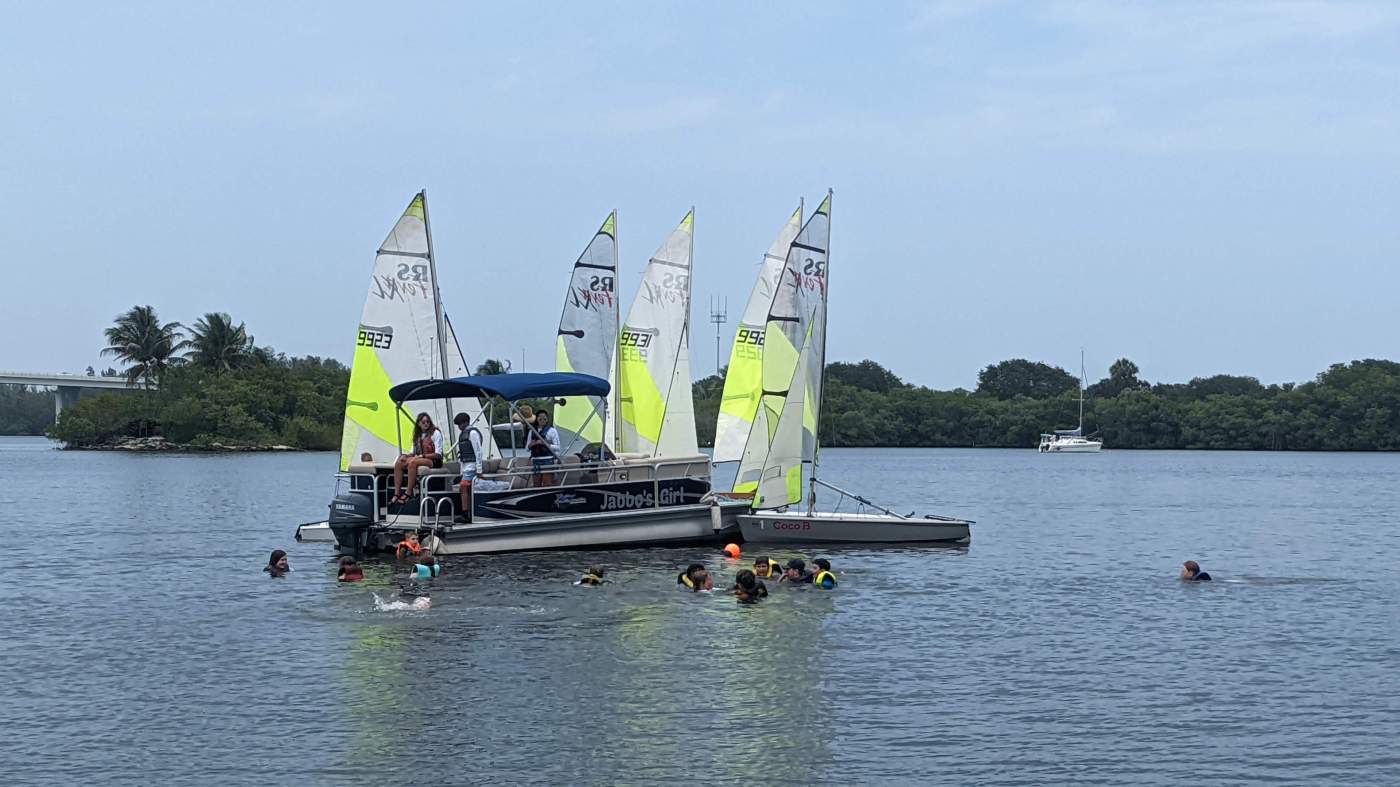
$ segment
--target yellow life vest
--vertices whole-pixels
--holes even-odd
[[[691,577],[683,573],[678,577],[678,582],[691,590],[697,590],[697,587]]]
[[[830,572],[826,570],[821,570],[813,577],[813,584],[818,587],[825,587],[825,582],[829,579],[831,583],[830,588],[836,587],[837,583],[835,576]]]
[[[598,585],[602,584],[604,580],[598,576],[590,573],[583,576],[579,581],[580,584],[585,585]]]

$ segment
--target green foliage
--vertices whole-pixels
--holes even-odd
[[[189,343],[183,339],[182,326],[177,322],[162,323],[153,306],[133,306],[125,313],[115,318],[114,325],[103,332],[108,344],[102,351],[102,355],[110,355],[129,365],[126,371],[127,382],[159,382],[167,369],[179,361],[179,354]]]
[[[107,393],[82,399],[65,410],[50,435],[70,445],[108,444],[127,436],[160,435],[173,442],[200,445],[259,445],[284,444],[304,449],[335,450],[339,444],[348,371],[336,361],[317,358],[293,358],[267,364],[217,371],[190,364],[169,369],[159,390]]]
[[[1023,359],[1012,359],[988,366],[979,373],[977,393],[989,395],[999,399],[1010,399],[1018,396],[1036,399],[1050,398],[1069,391],[1077,391],[1078,379],[1062,369],[1040,362],[1033,362]]]
[[[54,419],[54,393],[49,390],[39,390],[17,385],[0,385],[0,435],[43,435],[52,426]]]
[[[1086,432],[1098,432],[1110,448],[1229,449],[1252,450],[1400,450],[1400,362],[1369,360],[1333,365],[1310,383],[1263,386],[1255,378],[1224,375],[1194,379],[1188,383],[1150,386],[1138,378],[1138,368],[1125,358],[1114,364],[1109,377],[1090,388],[1085,415]],[[872,361],[828,366],[820,431],[824,446],[926,446],[1032,447],[1041,432],[1075,425],[1078,415],[1078,393],[1072,381],[1056,395],[1034,398],[1024,394],[1003,398],[980,388],[977,396],[964,391],[938,391],[908,385]],[[697,425],[703,437],[711,437],[720,395],[712,377],[695,383]],[[1009,362],[988,367],[993,369],[1030,362]]]
[[[867,359],[855,364],[840,362],[830,363],[826,368],[826,380],[837,381],[864,390],[886,393],[893,389],[905,387],[905,383],[897,376],[874,361]]]
[[[270,348],[255,348],[253,337],[248,334],[244,323],[239,322],[236,326],[228,313],[210,312],[199,318],[191,329],[191,337],[188,343],[190,350],[187,359],[190,363],[208,370],[223,371],[245,367],[259,362],[266,363],[276,362],[274,351]]]

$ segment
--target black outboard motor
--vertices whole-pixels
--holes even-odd
[[[328,524],[342,553],[355,554],[363,553],[367,546],[370,525],[374,522],[374,505],[370,492],[349,491],[336,496],[330,505]]]

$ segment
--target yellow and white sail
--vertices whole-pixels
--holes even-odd
[[[799,502],[801,463],[816,461],[818,451],[817,428],[820,409],[822,371],[825,361],[826,310],[831,199],[830,192],[791,243],[765,321],[764,350],[762,356],[762,393],[741,459],[734,487],[737,492],[760,492],[755,506],[773,507]],[[781,477],[786,493],[782,500],[775,498],[774,480]],[[796,485],[789,483],[792,477],[799,478]]]
[[[409,448],[416,412],[427,412],[439,428],[450,435],[452,410],[479,413],[479,402],[423,402],[410,414],[397,409],[387,393],[392,385],[410,380],[451,376],[466,370],[454,337],[449,338],[447,325],[441,310],[427,218],[426,195],[418,193],[377,251],[370,286],[357,332],[343,426],[340,463],[342,471],[365,459],[374,464],[390,464]]]
[[[652,257],[641,279],[640,287],[621,330],[617,371],[620,400],[618,451],[654,456],[686,456],[698,454],[688,350],[693,240],[693,214],[691,210]]]
[[[569,289],[565,299],[556,341],[556,371],[577,372],[611,380],[618,332],[616,212],[608,216],[574,265]],[[561,445],[565,452],[576,452],[588,443],[613,442],[611,433],[605,432],[604,413],[587,397],[570,397],[554,408],[554,423],[560,433]]]
[[[714,463],[740,461],[760,403],[762,389],[762,357],[767,316],[789,248],[802,226],[802,207],[800,203],[762,258],[758,277],[738,324],[725,379],[717,420],[713,456]]]

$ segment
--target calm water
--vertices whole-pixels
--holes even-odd
[[[42,440],[0,439],[0,505],[10,546],[0,576],[5,631],[0,639],[0,769],[7,783],[641,784],[766,782],[1007,784],[1301,781],[1370,784],[1400,782],[1400,455],[1109,452],[1099,456],[1041,456],[1032,451],[833,450],[824,455],[828,478],[906,507],[977,519],[969,550],[827,550],[842,579],[838,591],[784,590],[757,607],[676,591],[674,574],[691,559],[723,566],[709,549],[450,558],[427,613],[376,611],[375,595],[393,601],[410,585],[391,565],[370,565],[365,584],[338,587],[329,546],[293,543],[293,524],[324,515],[332,455],[167,456],[53,452]],[[1197,558],[1219,581],[1188,587],[1174,578],[1183,558]],[[569,584],[589,562],[605,563],[614,584],[587,590]],[[260,569],[272,548],[288,548],[294,573],[272,581]]]

